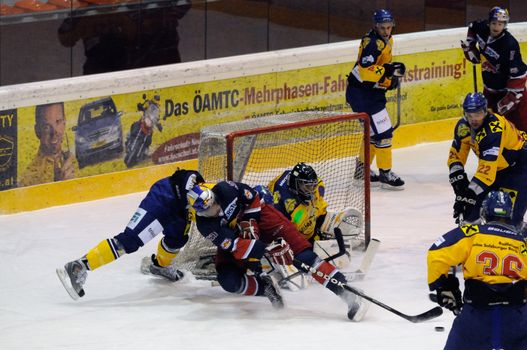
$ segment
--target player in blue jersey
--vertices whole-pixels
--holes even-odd
[[[123,255],[133,253],[161,233],[165,234],[158,244],[157,254],[152,255],[152,262],[149,267],[151,273],[165,278],[171,281],[177,281],[183,277],[183,273],[171,264],[178,253],[179,249],[185,245],[188,239],[188,231],[190,227],[190,217],[188,209],[187,193],[195,184],[204,183],[203,177],[195,171],[177,169],[170,177],[164,178],[154,183],[123,231],[112,238],[103,240],[79,259],[69,262],[62,268],[57,268],[57,273],[66,290],[74,300],[85,295],[83,287],[87,276],[87,271],[92,271],[119,258]]]
[[[509,14],[505,8],[495,7],[490,10],[487,20],[474,21],[469,24],[466,41],[462,41],[462,46],[466,59],[475,64],[481,64],[484,91],[483,92],[489,103],[489,107],[495,112],[501,114],[514,123],[517,128],[523,131],[527,131],[527,94],[526,90],[527,76],[527,67],[522,58],[518,42],[507,29]]]
[[[384,189],[404,189],[404,181],[392,171],[392,148],[393,128],[390,117],[386,108],[386,91],[397,88],[400,79],[405,73],[405,64],[398,62],[392,62],[392,53],[393,41],[392,32],[395,26],[395,21],[390,11],[382,9],[375,11],[373,18],[374,27],[361,40],[357,62],[348,77],[348,84],[346,92],[346,102],[349,103],[354,112],[366,112],[370,117],[370,132],[371,138],[370,159],[365,161],[372,162],[375,156],[379,172],[378,178],[373,172],[370,178],[372,185],[380,183]],[[364,159],[357,163],[356,177],[363,175]]]
[[[487,108],[487,99],[480,93],[468,93],[463,102],[464,115],[456,125],[453,140],[448,159],[450,181],[456,196],[456,201],[454,205],[454,218],[471,222],[479,218],[479,208],[483,199],[490,190],[500,190],[508,192],[513,200],[514,206],[512,220],[515,225],[520,225],[527,209],[527,161],[526,134],[518,130],[515,126],[502,116],[491,112]],[[478,156],[478,164],[476,172],[470,181],[469,181],[464,167],[471,149]]]
[[[229,181],[222,181],[210,188],[197,185],[188,193],[190,203],[196,212],[196,224],[200,233],[218,247],[216,258],[216,268],[219,282],[223,289],[229,292],[246,295],[267,296],[275,308],[282,308],[284,304],[278,288],[270,276],[262,272],[261,259],[266,253],[275,264],[286,265],[294,264],[299,270],[306,270],[306,265],[316,269],[319,273],[313,273],[313,278],[344,300],[348,306],[348,319],[359,322],[367,311],[368,303],[361,298],[341,287],[340,284],[346,283],[346,278],[337,268],[321,259],[312,251],[310,243],[304,239],[292,223],[274,207],[263,202],[256,191],[246,184]]]
[[[513,207],[512,200],[506,192],[493,191],[488,194],[482,206],[482,218],[486,223],[479,225],[469,224],[458,227],[443,235],[433,244],[428,252],[428,282],[430,290],[437,292],[437,300],[440,305],[454,312],[456,316],[444,349],[448,350],[483,349],[527,349],[527,250],[526,243],[520,232],[512,223]],[[450,267],[462,264],[465,286],[462,299],[458,280],[453,274],[448,274]]]

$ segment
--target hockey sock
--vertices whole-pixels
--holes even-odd
[[[370,144],[370,163],[371,165],[374,159],[375,159],[376,153],[376,148],[375,146]],[[364,157],[364,155],[361,156]]]
[[[377,167],[380,169],[387,170],[392,168],[392,150],[391,145],[390,147],[382,148],[376,148],[377,160]]]
[[[89,270],[94,270],[117,259],[125,253],[121,245],[117,240],[111,239],[106,239],[90,250],[85,256],[88,263],[87,266]]]
[[[162,267],[166,267],[170,265],[175,257],[176,257],[179,251],[179,249],[174,249],[167,247],[165,241],[164,243],[164,238],[159,241],[156,258],[158,264]]]
[[[335,283],[331,283],[330,280],[335,280],[342,283],[346,283],[346,278],[336,267],[325,261],[321,261],[318,265],[312,266],[321,273],[312,273],[313,278],[319,283],[330,290],[334,293],[338,295],[342,292],[342,288]]]

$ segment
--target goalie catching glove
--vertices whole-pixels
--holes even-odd
[[[266,249],[268,257],[272,260],[273,263],[280,265],[292,265],[294,257],[293,251],[291,249],[289,244],[283,239],[279,238],[268,245]]]
[[[364,222],[362,213],[355,209],[351,208],[347,208],[340,212],[328,211],[324,218],[324,220],[319,229],[321,233],[321,238],[326,239],[334,238],[334,230],[336,227],[340,228],[344,237],[357,236],[361,234],[363,229],[363,224]]]

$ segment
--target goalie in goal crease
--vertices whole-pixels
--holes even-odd
[[[181,279],[183,273],[177,269],[173,262],[179,250],[186,242],[188,238],[187,234],[190,224],[188,212],[188,203],[187,194],[196,184],[203,183],[203,179],[199,173],[185,170],[177,170],[172,176],[158,181],[151,188],[123,232],[112,238],[104,240],[79,259],[68,262],[63,268],[56,269],[58,276],[67,291],[74,300],[84,296],[84,286],[88,272],[114,261],[123,255],[133,253],[161,232],[164,236],[158,247],[158,254],[149,259],[149,272],[174,281]],[[323,198],[323,184],[316,176],[311,167],[299,163],[303,173],[293,171],[291,194],[299,193],[299,203],[303,203],[317,192],[319,197]],[[332,227],[337,226],[343,215],[325,215],[325,220],[314,220],[320,224],[323,232],[331,232]],[[362,221],[353,229],[342,229],[349,234],[355,234],[361,231]],[[305,171],[316,180],[314,185],[305,179]],[[284,252],[284,244],[275,246],[276,250]],[[325,201],[318,214],[325,213],[326,206]],[[342,298],[341,289],[336,289],[338,293]],[[338,269],[330,268],[337,274]],[[358,305],[348,300],[348,304]],[[319,261],[322,265],[326,266],[323,261]],[[299,230],[292,228],[297,234]],[[305,190],[311,191],[310,196]],[[313,239],[313,235],[307,239]],[[262,201],[261,205],[266,206]]]

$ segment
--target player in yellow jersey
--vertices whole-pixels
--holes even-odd
[[[428,282],[430,290],[437,292],[437,302],[442,306],[452,311],[457,316],[454,321],[444,350],[485,349],[527,349],[527,249],[525,240],[512,221],[513,211],[513,204],[509,195],[501,191],[490,191],[482,205],[482,219],[486,222],[480,225],[468,224],[456,228],[443,235],[432,245],[428,252]],[[448,274],[450,267],[462,264],[465,286],[462,300],[458,280],[453,274]]]
[[[406,68],[404,64],[399,62],[392,62],[392,53],[393,41],[392,32],[395,26],[395,21],[390,11],[382,9],[375,11],[373,16],[374,28],[362,38],[357,61],[348,77],[348,84],[346,92],[346,102],[349,103],[354,112],[364,112],[370,115],[370,132],[371,138],[370,157],[368,161],[372,162],[375,156],[377,157],[377,165],[379,169],[379,176],[372,172],[370,178],[372,185],[380,183],[383,188],[400,190],[404,188],[404,181],[392,171],[392,148],[393,128],[390,117],[386,108],[386,91],[397,88],[400,77],[404,76]],[[357,166],[356,174],[362,174],[364,159],[361,159]]]
[[[290,170],[286,171],[270,182],[269,189],[273,195],[274,206],[289,219],[290,219],[307,241],[313,242],[317,235],[327,213],[328,203],[324,200],[325,187],[324,183],[317,175],[315,171],[311,166],[304,163],[298,163]]]
[[[521,225],[527,206],[527,151],[525,133],[520,131],[511,123],[502,116],[491,112],[487,108],[487,101],[482,93],[468,93],[463,102],[464,116],[458,122],[455,128],[454,138],[450,150],[448,161],[450,182],[453,187],[456,197],[454,208],[454,218],[470,222],[479,219],[479,208],[484,197],[490,190],[501,190],[507,192],[511,196],[514,206],[512,221],[515,225]],[[477,170],[470,182],[464,168],[471,148],[478,158]]]

